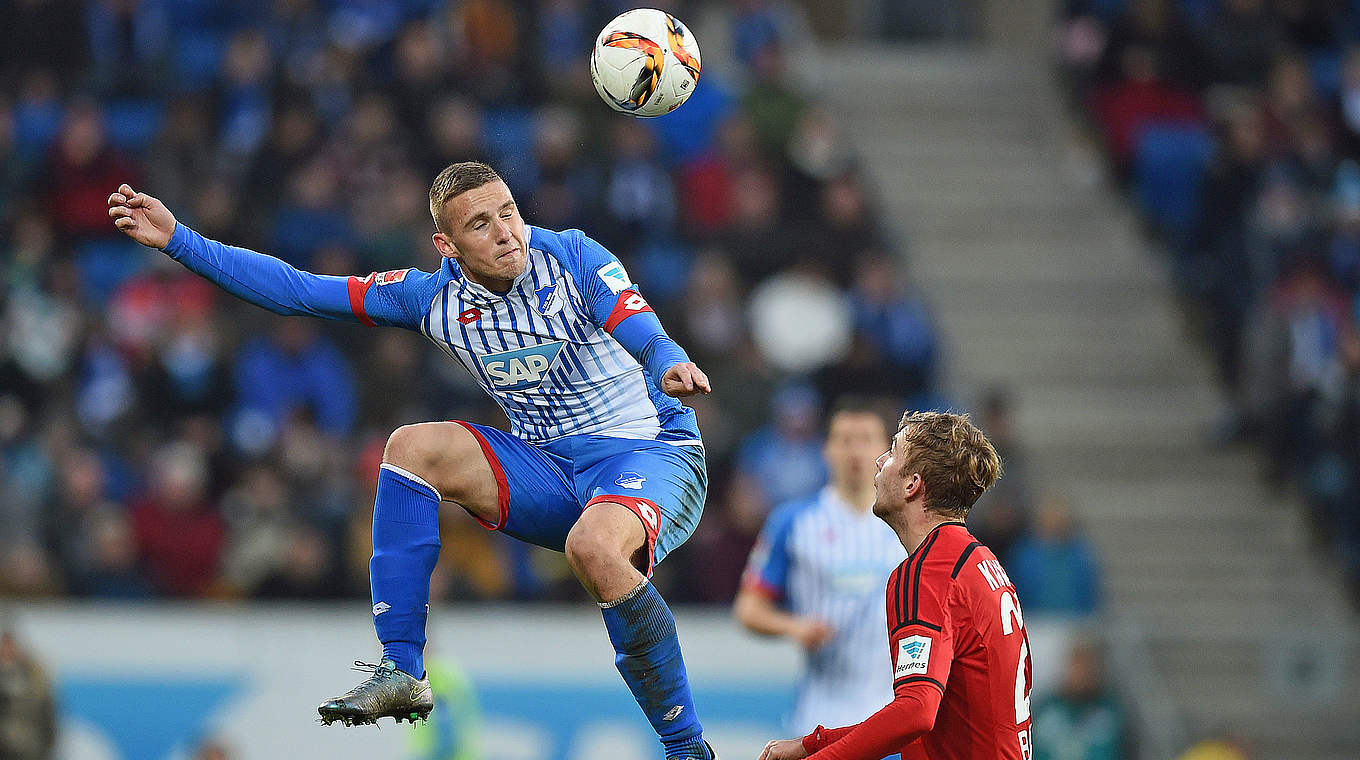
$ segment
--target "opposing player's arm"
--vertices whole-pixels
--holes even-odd
[[[829,730],[820,726],[801,741],[811,760],[876,760],[899,752],[906,746],[932,729],[943,696],[942,692],[929,686],[917,685],[896,688],[894,700],[857,725]]]
[[[898,751],[933,728],[953,659],[952,622],[948,602],[952,587],[947,576],[933,575],[923,566],[926,552],[922,551],[895,571],[889,581],[886,596],[890,648],[894,673],[894,700],[860,724],[838,729],[819,729],[803,739],[812,760],[873,760]]]
[[[813,618],[798,616],[782,608],[779,603],[785,596],[791,557],[788,550],[788,542],[797,508],[792,504],[775,509],[769,516],[751,553],[734,606],[734,617],[747,629],[757,634],[783,636],[795,639],[807,649],[819,648],[829,640],[833,631],[825,622]]]
[[[297,269],[276,257],[210,240],[179,222],[161,201],[124,184],[108,198],[109,215],[120,230],[141,244],[159,249],[187,268],[246,301],[281,315],[302,315],[374,325],[379,324],[415,327],[419,318],[396,293],[368,293],[374,283],[383,284],[376,273],[365,278],[319,275]],[[385,273],[390,281],[400,282],[406,278],[403,273]]]
[[[570,235],[577,246],[582,277],[582,289],[594,321],[613,336],[645,369],[662,392],[672,396],[685,396],[711,392],[711,385],[706,375],[689,358],[678,344],[667,335],[659,320],[621,264],[608,250],[579,231],[571,231]]]

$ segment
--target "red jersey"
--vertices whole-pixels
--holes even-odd
[[[887,588],[888,640],[894,672],[894,701],[856,727],[816,731],[803,740],[813,760],[875,760],[900,751],[904,760],[962,760],[972,758],[1027,760],[1032,757],[1029,697],[1032,675],[1027,637],[1016,590],[992,552],[975,539],[961,522],[949,522],[932,529],[916,551],[892,573]]]

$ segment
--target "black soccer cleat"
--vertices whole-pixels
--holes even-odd
[[[396,668],[395,661],[384,659],[376,665],[356,661],[354,670],[373,672],[369,678],[345,694],[328,700],[317,707],[321,722],[327,726],[338,720],[346,726],[376,724],[379,718],[392,717],[399,723],[407,719],[414,725],[417,719],[425,722],[433,707],[432,693],[428,679],[418,679]]]

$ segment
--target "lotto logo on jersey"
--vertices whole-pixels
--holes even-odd
[[[494,388],[505,391],[523,391],[538,387],[552,368],[565,345],[565,341],[554,342],[478,357],[479,361],[489,378]]]
[[[927,674],[928,670],[931,646],[931,639],[925,636],[915,635],[905,638],[899,642],[894,676],[895,680],[905,676]]]

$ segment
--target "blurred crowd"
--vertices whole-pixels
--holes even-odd
[[[1360,4],[1350,0],[1070,0],[1066,5],[1058,52],[1071,94],[1101,138],[1114,170],[1142,211],[1150,230],[1165,242],[1174,279],[1192,327],[1212,357],[1225,401],[1212,433],[1219,442],[1255,441],[1264,460],[1263,477],[1271,483],[1292,482],[1304,492],[1318,538],[1337,548],[1360,592]]]
[[[842,392],[874,396],[892,413],[947,404],[936,386],[941,344],[929,307],[908,276],[901,237],[885,225],[857,161],[830,114],[793,81],[785,65],[805,25],[777,0],[669,5],[695,31],[706,57],[701,85],[687,104],[661,120],[638,120],[612,112],[595,96],[585,61],[596,30],[631,3],[614,0],[401,0],[95,1],[17,0],[0,32],[0,591],[19,596],[326,598],[366,596],[373,489],[386,435],[401,424],[436,419],[504,420],[500,411],[464,373],[412,333],[278,317],[235,300],[160,255],[124,240],[106,219],[105,197],[123,181],[162,199],[182,221],[211,237],[265,251],[310,271],[343,275],[438,264],[426,202],[428,182],[449,161],[482,158],[502,172],[533,225],[582,228],[621,257],[673,335],[711,376],[719,393],[694,400],[705,436],[712,483],[705,519],[689,544],[658,569],[657,581],[674,601],[729,601],[758,528],[773,505],[820,488],[823,409]],[[978,512],[982,533],[1027,583],[1026,608],[1086,613],[1098,606],[1093,562],[1061,499],[1030,495],[1008,425],[1010,400],[999,392],[984,402],[1010,474]],[[456,510],[447,511],[434,599],[577,598],[582,594],[561,558],[488,533]]]

